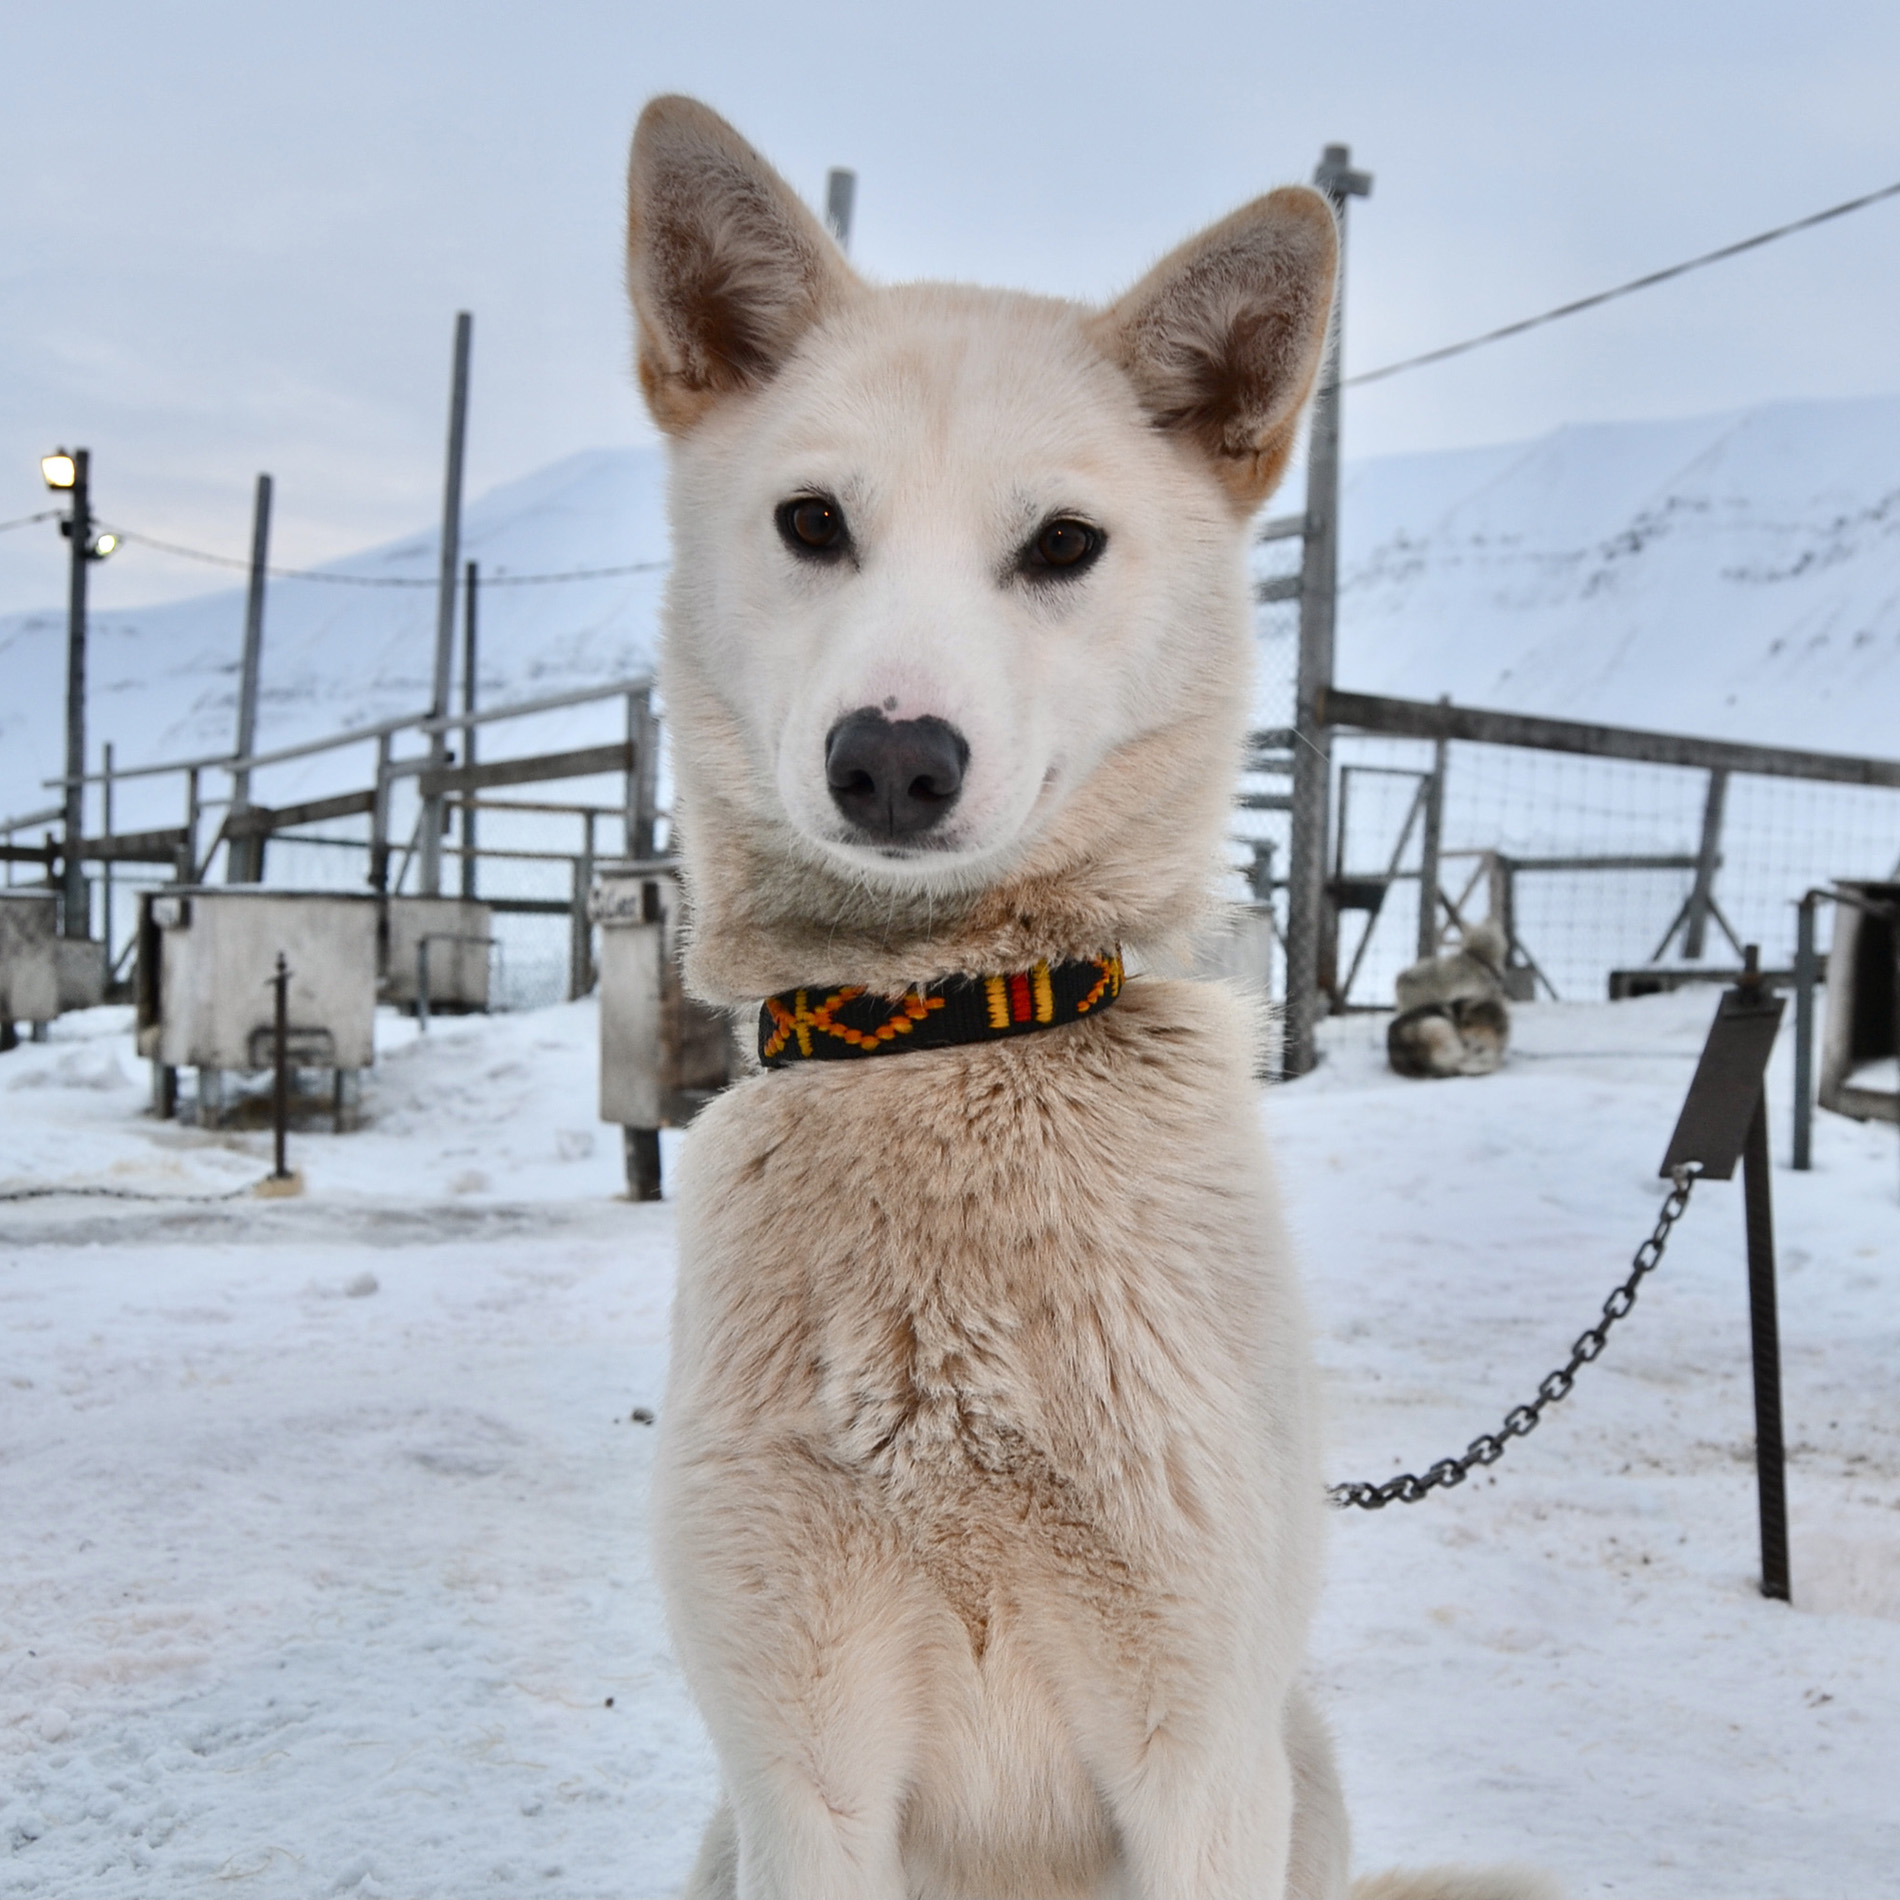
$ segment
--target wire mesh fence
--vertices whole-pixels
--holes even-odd
[[[1501,879],[1508,885],[1508,925],[1540,994],[1571,1000],[1605,997],[1611,971],[1682,958],[1681,930],[1702,839],[1709,775],[1702,770],[1455,741],[1446,747],[1441,890],[1467,923],[1493,914]],[[1786,967],[1794,952],[1797,902],[1804,890],[1840,877],[1887,877],[1900,859],[1900,791],[1737,774],[1730,785],[1718,839],[1705,961],[1739,963],[1742,943],[1759,943],[1766,963]],[[1378,909],[1342,911],[1338,962],[1348,1004],[1389,1004],[1394,977],[1417,956],[1422,839],[1409,817],[1419,784],[1434,768],[1430,743],[1343,734],[1336,740],[1334,880],[1348,895],[1390,877]]]

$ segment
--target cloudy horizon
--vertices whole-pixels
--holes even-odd
[[[413,530],[437,513],[453,312],[476,313],[469,491],[474,494],[581,449],[652,440],[629,378],[618,247],[624,142],[642,100],[657,90],[695,91],[728,115],[812,201],[835,163],[860,173],[853,257],[875,277],[968,277],[1099,299],[1193,229],[1270,184],[1309,175],[1324,142],[1346,140],[1377,185],[1351,212],[1346,369],[1365,371],[1900,179],[1900,13],[1863,4],[1793,18],[1763,5],[1610,6],[1562,18],[1486,4],[1260,8],[1207,0],[1170,14],[968,6],[953,19],[858,6],[797,20],[751,3],[689,14],[569,1],[482,19],[434,0],[259,12],[216,0],[158,11],[103,0],[78,33],[70,13],[13,8],[0,95],[1,352],[8,365],[0,521],[46,507],[36,458],[61,443],[92,448],[101,514],[148,534],[242,554],[255,472],[277,478],[276,560],[307,565]],[[1900,203],[1891,202],[1573,321],[1348,396],[1349,457],[1522,439],[1562,423],[1703,414],[1779,399],[1900,391]],[[0,612],[53,605],[63,593],[63,547],[50,523],[0,535]],[[219,585],[218,571],[130,548],[96,575],[103,606],[179,597]]]

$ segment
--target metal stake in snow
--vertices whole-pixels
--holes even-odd
[[[1762,1582],[1763,1596],[1790,1601],[1790,1588],[1774,1254],[1764,1073],[1786,1002],[1762,983],[1757,945],[1747,945],[1741,984],[1724,993],[1662,1167],[1664,1176],[1681,1165],[1695,1164],[1706,1179],[1730,1180],[1739,1159],[1743,1165],[1745,1225],[1750,1296]]]
[[[267,981],[275,990],[273,1050],[274,1063],[273,1094],[274,1168],[259,1190],[270,1195],[294,1193],[300,1178],[287,1168],[288,1070],[288,987],[290,976],[285,955],[281,951],[277,954],[275,975]]]

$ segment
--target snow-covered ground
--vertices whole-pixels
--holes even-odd
[[[711,1754],[671,1662],[645,1555],[650,1432],[633,1413],[661,1407],[672,1209],[620,1201],[617,1140],[594,1122],[594,1009],[581,1005],[415,1030],[389,1017],[362,1134],[293,1137],[311,1192],[290,1203],[39,1198],[0,1209],[0,1895],[660,1895],[678,1883],[713,1794]],[[1747,1321],[1737,1185],[1705,1185],[1608,1355],[1494,1472],[1455,1493],[1338,1522],[1313,1668],[1338,1732],[1363,1865],[1500,1855],[1544,1861],[1577,1893],[1803,1898],[1900,1892],[1900,1163],[1893,1130],[1820,1118],[1813,1173],[1776,1172],[1796,1605],[1756,1595]],[[1633,1003],[1526,1008],[1509,1068],[1486,1081],[1411,1085],[1383,1071],[1378,1018],[1330,1023],[1324,1068],[1263,1105],[1313,1286],[1338,1477],[1417,1469],[1499,1421],[1593,1317],[1661,1200],[1655,1175],[1714,997],[1692,991]],[[222,1194],[266,1170],[266,1137],[152,1123],[123,1011],[95,1011],[0,1059],[0,1190],[59,1182],[180,1196]],[[1786,1146],[1786,1052],[1771,1076],[1777,1143]]]

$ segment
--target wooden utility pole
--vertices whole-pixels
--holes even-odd
[[[456,321],[450,413],[445,472],[444,501],[431,716],[440,722],[449,712],[454,646],[456,592],[460,559],[460,537],[472,319],[469,312],[459,312]],[[443,798],[438,792],[425,799],[420,844],[420,886],[424,895],[441,895],[441,839],[444,826]],[[447,728],[438,726],[430,738],[430,764],[439,771],[447,762]]]
[[[1341,322],[1344,300],[1347,199],[1371,194],[1373,175],[1351,169],[1349,146],[1327,145],[1313,179],[1332,203],[1340,228],[1339,268],[1324,360],[1310,421],[1302,566],[1300,574],[1300,637],[1295,710],[1283,1073],[1291,1077],[1310,1072],[1316,1061],[1316,1023],[1327,1012],[1336,974],[1336,917],[1327,899],[1326,874],[1331,768],[1331,732],[1324,715],[1324,696],[1333,679],[1337,569]]]
[[[239,693],[236,750],[239,759],[248,759],[254,752],[272,496],[272,477],[260,472],[256,484],[250,568]],[[227,883],[250,883],[262,881],[265,837],[260,833],[232,837],[227,845],[226,864]],[[231,814],[241,813],[250,806],[250,771],[242,766],[233,775]]]

